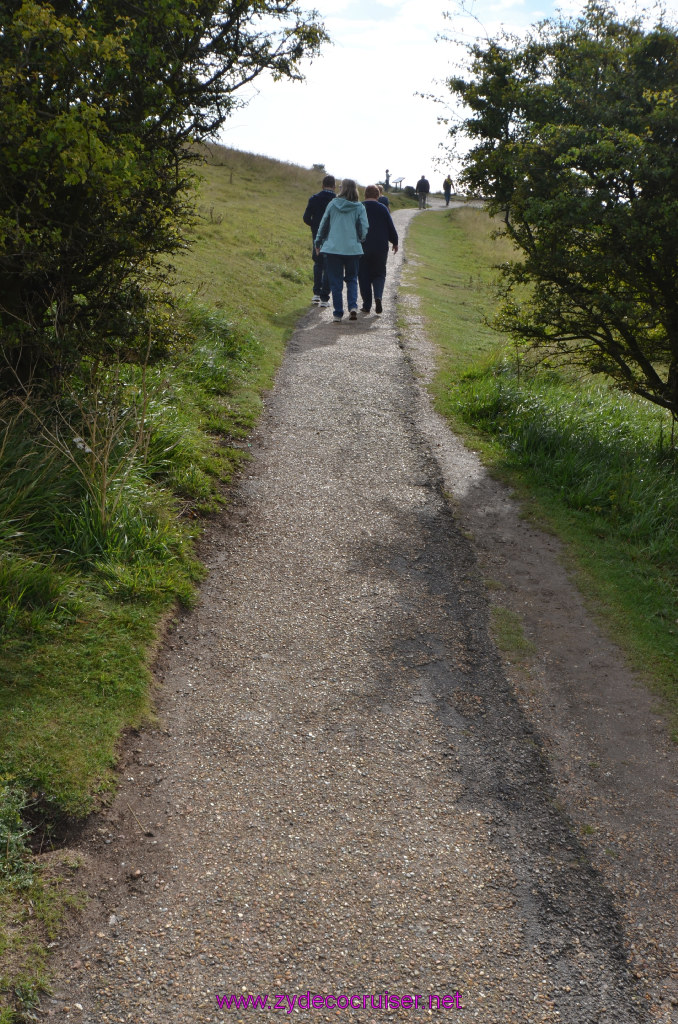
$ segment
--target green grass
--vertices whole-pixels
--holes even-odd
[[[0,845],[4,854],[0,864],[0,1023],[13,1024],[34,1019],[32,1011],[39,1006],[40,996],[50,985],[47,943],[56,939],[66,916],[78,911],[84,904],[85,898],[79,889],[78,860],[66,854],[58,854],[39,864],[30,854],[28,845],[29,831],[24,822],[26,811],[24,794],[18,786],[0,777]]]
[[[217,310],[225,310],[241,325],[256,327],[257,339],[275,363],[275,344],[284,341],[300,313],[306,310],[312,293],[311,261],[310,256],[311,234],[302,217],[309,195],[320,188],[320,175],[303,168],[215,146],[208,151],[210,162],[201,169],[204,180],[198,205],[198,217],[194,230],[194,244],[178,262],[179,285],[182,290],[196,295],[202,303]],[[265,375],[271,367],[266,359],[263,369]]]
[[[162,623],[177,604],[190,605],[203,570],[194,553],[202,522],[223,503],[224,486],[247,458],[247,438],[261,409],[262,391],[270,385],[295,321],[307,310],[312,288],[309,229],[301,219],[309,195],[320,187],[317,173],[215,146],[205,167],[193,243],[177,262],[178,310],[170,324],[167,356],[142,368],[125,364],[104,371],[84,364],[57,402],[34,392],[22,408],[8,399],[0,405],[0,731],[0,949],[0,1022],[19,1021],[47,982],[46,942],[70,901],[68,881],[30,856],[19,807],[30,806],[32,820],[41,822],[43,847],[49,851],[53,825],[82,816],[109,799],[114,788],[116,753],[122,733],[152,718],[149,667]],[[9,830],[3,841],[3,803]]]
[[[498,242],[492,239],[489,221],[483,212],[468,206],[442,212],[430,212],[413,220],[408,233],[408,270],[404,278],[405,289],[414,289],[419,297],[431,335],[439,342],[441,367],[453,375],[496,352],[499,343],[497,333],[483,323],[483,315],[491,315],[496,305],[496,273],[491,267],[499,260]],[[448,385],[440,378],[433,384],[437,394],[444,392]]]
[[[322,174],[269,159],[216,146],[208,150],[210,163],[202,169],[204,182],[198,207],[198,219],[195,229],[196,245],[182,257],[178,265],[181,288],[197,295],[201,301],[216,309],[227,309],[241,323],[256,324],[257,338],[264,343],[286,338],[301,313],[307,311],[312,292],[311,258],[311,232],[301,219],[309,196],[320,189]],[[403,195],[391,193],[393,208],[412,206],[413,202]],[[297,304],[289,301],[293,294],[297,296]]]
[[[390,191],[388,195],[390,205],[389,208],[391,212],[401,209],[414,209],[418,207],[418,203],[417,199],[412,198],[401,191]]]
[[[503,605],[493,604],[491,608],[491,625],[493,637],[499,649],[514,660],[520,661],[535,652],[534,644],[526,638],[524,634],[522,621],[519,615]]]
[[[439,370],[432,387],[437,407],[480,454],[493,471],[516,487],[528,512],[562,536],[581,588],[615,640],[622,646],[630,662],[662,700],[674,729],[678,720],[678,454],[671,445],[669,418],[650,404],[614,391],[602,378],[575,378],[563,371],[531,368],[523,354],[485,325],[497,307],[494,265],[506,257],[506,244],[491,239],[491,224],[483,211],[467,208],[415,219],[408,241],[415,260],[404,280],[422,299],[422,312],[439,352]]]

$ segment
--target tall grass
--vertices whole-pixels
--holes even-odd
[[[95,790],[106,783],[120,726],[135,724],[148,712],[146,650],[155,620],[175,600],[189,605],[202,570],[192,550],[201,517],[219,507],[223,484],[242,460],[243,453],[233,445],[250,422],[238,408],[232,417],[230,406],[257,366],[260,347],[250,332],[234,325],[225,312],[202,307],[191,301],[177,315],[177,336],[170,359],[141,367],[127,363],[69,380],[58,400],[35,393],[5,402],[0,449],[0,522],[5,524],[0,540],[0,679],[0,720],[6,741],[0,754],[0,769],[43,794],[44,802],[76,814],[88,808]],[[132,640],[120,661],[110,655]]]
[[[603,378],[580,377],[533,366],[513,346],[486,326],[498,303],[492,264],[500,262],[506,250],[491,238],[491,225],[483,212],[469,208],[415,220],[410,238],[418,262],[408,279],[425,298],[421,308],[439,351],[439,371],[433,386],[438,409],[477,447],[489,465],[517,488],[533,513],[549,523],[567,542],[582,586],[633,664],[666,701],[673,721],[678,709],[678,452],[673,444],[670,417],[646,402],[614,391]]]

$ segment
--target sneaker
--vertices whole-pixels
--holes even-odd
[[[382,312],[382,304],[381,299],[375,299],[375,313],[377,314],[381,314]]]
[[[366,315],[370,313],[370,307],[365,306],[364,304],[361,308],[361,312]]]
[[[342,320],[343,315],[334,315],[333,318],[333,322],[336,323],[340,323]]]
[[[357,320],[357,309],[351,309],[349,313],[349,319],[352,320]]]
[[[311,299],[312,304],[318,304],[322,301],[319,295],[313,295],[312,300]]]
[[[321,308],[327,308],[331,305],[329,300],[321,300],[320,299],[319,304]]]

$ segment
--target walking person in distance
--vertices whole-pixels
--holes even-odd
[[[359,259],[363,252],[362,243],[368,233],[368,220],[365,208],[359,199],[356,183],[353,179],[344,179],[339,195],[328,204],[319,226],[315,239],[315,251],[324,256],[333,303],[333,322],[341,322],[344,313],[343,302],[343,284],[346,280],[349,319],[357,320]]]
[[[443,189],[445,200],[445,205],[448,206],[450,201],[452,185],[452,180],[449,174],[448,174],[443,183]]]
[[[360,258],[359,269],[359,284],[362,301],[362,312],[366,314],[370,313],[373,295],[376,314],[382,314],[382,300],[385,282],[389,243],[393,246],[394,254],[398,249],[398,234],[389,211],[379,200],[379,187],[374,185],[368,185],[365,190],[364,206],[366,211],[369,227],[366,239],[363,243],[363,254]]]
[[[303,221],[311,228],[312,240],[313,278],[314,282],[312,303],[324,306],[329,306],[330,290],[325,265],[325,260],[323,255],[316,252],[314,240],[324,213],[328,205],[335,197],[336,182],[334,176],[328,174],[323,178],[321,191],[310,197],[305,211],[303,215]]]
[[[418,195],[419,201],[419,209],[426,209],[427,199],[430,189],[430,184],[423,174],[417,183],[415,191]]]

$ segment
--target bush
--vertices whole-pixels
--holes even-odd
[[[169,258],[181,249],[194,204],[194,181],[191,168],[200,155],[187,143],[213,137],[236,105],[235,91],[266,69],[281,78],[299,78],[299,61],[316,52],[326,37],[321,25],[295,5],[294,0],[247,2],[235,6],[219,0],[187,5],[174,0],[122,8],[113,0],[54,6],[34,0],[11,0],[3,4],[0,37],[0,156],[4,182],[0,197],[0,329],[7,381],[25,383],[36,374],[47,379],[63,379],[86,354],[108,363],[143,357],[150,339],[159,340],[152,310],[169,277]],[[260,19],[268,23],[265,32],[257,28]]]

